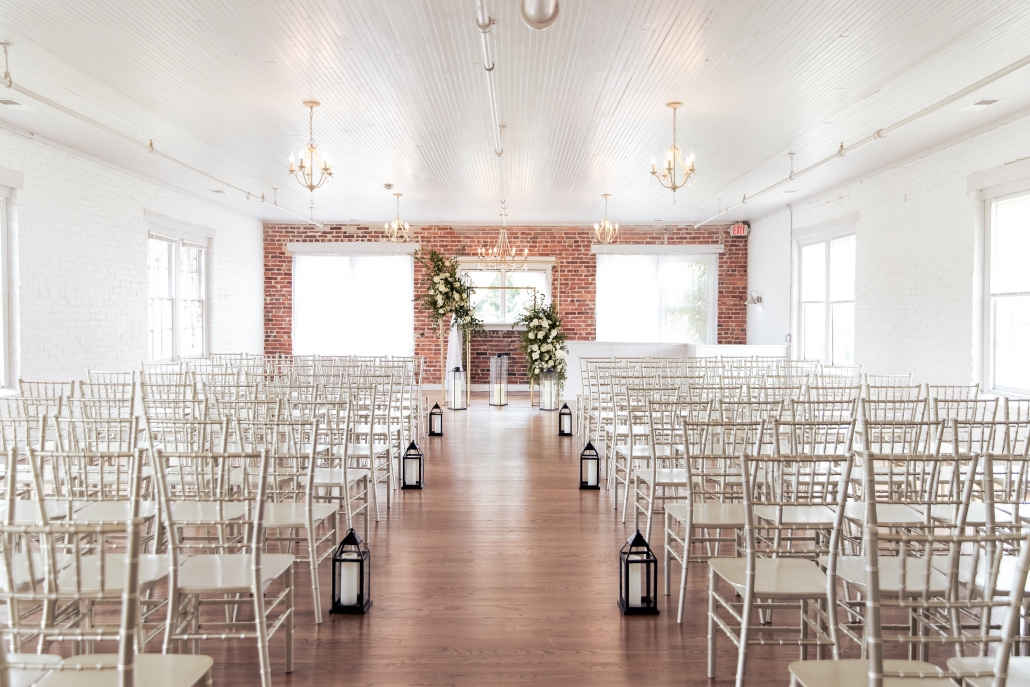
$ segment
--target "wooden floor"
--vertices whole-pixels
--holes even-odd
[[[445,437],[428,439],[425,491],[397,491],[397,501],[370,533],[374,605],[365,617],[327,615],[321,627],[314,624],[307,570],[297,567],[298,607],[294,673],[285,675],[283,636],[273,638],[271,648],[273,685],[320,685],[684,685],[710,683],[706,676],[705,565],[693,567],[684,625],[675,623],[677,575],[671,596],[663,598],[659,617],[623,617],[617,606],[617,552],[632,531],[618,520],[608,491],[578,491],[579,438],[557,437],[557,413],[530,409],[527,396],[513,396],[510,406],[495,409],[476,397],[468,411],[445,412]],[[206,641],[200,651],[215,658],[214,685],[254,685],[257,679],[257,657],[251,641]],[[797,657],[797,648],[754,647],[748,673],[748,685],[785,685],[789,679],[785,664]],[[720,638],[717,684],[732,684],[736,653],[727,639]],[[328,609],[329,561],[322,570],[323,606]],[[656,523],[655,554],[662,557],[660,526]]]

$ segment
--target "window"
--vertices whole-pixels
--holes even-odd
[[[989,284],[989,386],[991,390],[1030,394],[1030,359],[1026,356],[1030,342],[1030,274],[1026,267],[1026,258],[1030,253],[1030,193],[1019,196],[1000,199],[991,202]]]
[[[414,271],[412,255],[295,255],[293,267],[293,353],[303,355],[411,355],[413,351],[414,321]]]
[[[717,256],[682,254],[598,254],[596,285],[596,337],[597,341],[636,342],[715,343],[717,310]]]
[[[525,271],[508,272],[501,270],[464,269],[476,289],[472,297],[472,303],[478,317],[487,325],[510,325],[523,314],[526,307],[532,303],[534,297],[542,296],[545,303],[550,303],[550,267],[538,268],[529,268]]]
[[[148,301],[148,347],[150,360],[174,360],[181,357],[198,357],[206,354],[207,246],[158,236],[150,236],[148,243],[149,296]]]
[[[817,360],[828,364],[841,365],[854,365],[855,281],[855,235],[850,235],[800,246],[800,355],[802,359]]]

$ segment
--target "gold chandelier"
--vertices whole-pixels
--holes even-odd
[[[517,255],[516,248],[510,245],[506,230],[506,213],[502,212],[500,216],[502,220],[502,224],[495,247],[488,248],[481,246],[478,250],[478,255],[481,266],[487,269],[511,272],[516,271],[526,271],[528,264],[528,249],[524,249],[521,256]]]
[[[321,157],[313,138],[313,109],[321,104],[317,101],[305,101],[303,105],[309,108],[309,142],[306,148],[299,151],[299,162],[294,159],[292,152],[289,159],[289,171],[299,183],[311,192],[325,184],[333,174],[329,160]]]
[[[384,228],[390,242],[409,242],[413,238],[414,232],[408,223],[401,220],[399,210],[400,197],[404,194],[398,193],[394,193],[396,198],[397,210],[397,216],[393,222],[384,224]]]
[[[618,237],[618,224],[612,224],[608,217],[608,199],[611,194],[605,193],[601,195],[604,199],[605,211],[603,222],[594,224],[594,229],[595,239],[602,244],[610,244],[615,242]]]
[[[673,144],[666,153],[662,168],[659,170],[656,165],[656,160],[652,156],[652,168],[651,173],[664,187],[672,190],[674,194],[679,189],[691,182],[695,171],[694,163],[695,159],[694,152],[690,153],[689,157],[684,161],[681,150],[677,145],[676,116],[677,109],[682,106],[682,102],[670,102],[665,105],[673,110]],[[673,200],[675,204],[675,194]]]

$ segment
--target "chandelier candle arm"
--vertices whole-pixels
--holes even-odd
[[[528,248],[524,248],[520,257],[517,253],[517,249],[510,245],[507,234],[505,221],[506,213],[501,212],[502,224],[495,247],[488,247],[481,246],[478,250],[478,257],[485,268],[509,272],[524,271],[528,268]]]
[[[601,195],[604,198],[605,210],[603,222],[594,224],[595,239],[602,244],[610,244],[616,241],[618,237],[618,223],[613,224],[608,217],[608,199],[611,194],[605,193]]]
[[[394,193],[396,198],[397,214],[393,222],[384,224],[384,228],[387,234],[388,239],[392,242],[410,242],[413,238],[414,232],[408,223],[403,221],[400,217],[399,204],[403,194],[399,193]]]

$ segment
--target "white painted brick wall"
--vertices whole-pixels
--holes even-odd
[[[13,226],[12,312],[16,375],[28,379],[61,379],[84,376],[84,369],[134,369],[146,355],[147,341],[147,210],[183,221],[215,229],[211,269],[211,344],[215,352],[263,351],[262,223],[54,146],[7,131],[0,131],[0,167],[23,172],[24,184],[11,201],[17,219]]]
[[[969,383],[973,377],[973,268],[974,222],[983,205],[966,190],[968,176],[1030,155],[1030,115],[999,125],[983,133],[953,143],[795,206],[793,226],[798,229],[857,212],[856,317],[856,360],[872,373],[914,372],[920,381],[947,383]],[[790,301],[781,294],[789,293],[791,274],[787,210],[754,223],[750,238],[749,269],[750,288],[760,289],[766,297],[760,317],[749,311],[748,343],[779,343],[789,329]]]

